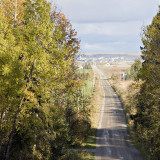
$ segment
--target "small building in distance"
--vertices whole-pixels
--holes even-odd
[[[126,80],[127,76],[126,72],[125,74],[124,72],[122,75],[122,80]]]

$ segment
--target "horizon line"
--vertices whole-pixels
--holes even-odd
[[[142,52],[115,52],[111,53],[107,52],[109,53],[105,52],[107,53],[80,53],[78,54],[87,55],[91,55],[104,54],[110,54],[117,55],[115,54],[124,55],[139,55],[140,57],[141,53]]]

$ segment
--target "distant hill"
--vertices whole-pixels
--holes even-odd
[[[118,52],[116,53],[81,53],[82,55],[86,55],[90,56],[95,55],[122,55],[135,56],[139,56],[142,54],[140,53],[128,53],[122,52]]]
[[[79,56],[87,58],[101,58],[99,57],[109,58],[122,57],[126,59],[130,59],[133,60],[137,59],[141,59],[141,54],[139,53],[82,53],[80,54],[79,55]]]

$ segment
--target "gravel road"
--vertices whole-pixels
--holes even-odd
[[[129,140],[129,136],[127,132],[126,120],[124,111],[123,110],[122,105],[117,95],[108,82],[106,78],[102,72],[95,66],[93,66],[93,70],[94,68],[99,74],[101,78],[102,85],[104,93],[104,99],[102,108],[101,112],[101,116],[98,129],[97,132],[97,137],[96,144],[97,146],[95,152],[95,160],[142,160],[142,158],[140,154]]]

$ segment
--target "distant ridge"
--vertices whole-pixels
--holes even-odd
[[[89,55],[87,56],[94,55],[122,55],[135,56],[139,56],[142,54],[140,53],[128,53],[122,52],[118,52],[116,53],[79,53],[82,55]]]

